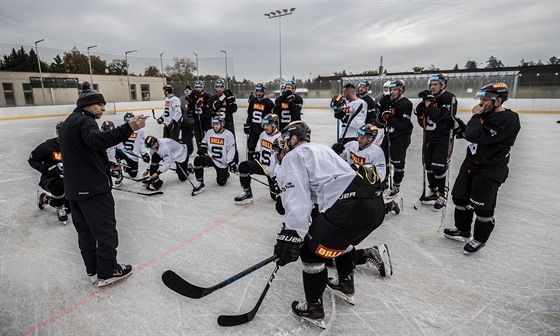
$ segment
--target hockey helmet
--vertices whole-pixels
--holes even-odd
[[[165,85],[163,88],[163,90],[166,95],[169,94],[173,94],[173,87],[170,85]]]
[[[498,98],[502,98],[502,103],[508,99],[508,88],[506,84],[502,82],[497,82],[486,85],[479,90],[476,94],[477,99],[484,97],[488,97],[494,101]]]
[[[335,112],[339,112],[344,108],[347,103],[347,101],[345,97],[341,95],[336,95],[332,97],[330,104],[330,108]]]
[[[391,81],[389,80],[387,81],[383,84],[383,89],[382,87],[383,93],[384,95],[388,95],[390,93],[389,86],[391,83]]]
[[[101,126],[101,130],[104,131],[106,131],[113,130],[115,127],[113,122],[109,120],[105,120],[102,124]]]
[[[125,113],[125,114],[123,118],[125,122],[127,122],[131,120],[134,116],[134,114],[130,112],[129,112]]]
[[[158,142],[157,138],[156,138],[153,136],[150,135],[146,137],[144,141],[144,144],[146,148],[150,148],[150,149],[154,147]]]
[[[197,80],[196,82],[195,80],[194,87],[195,89],[200,88],[204,88],[204,83],[201,81]]]
[[[225,117],[223,114],[217,113],[213,115],[211,119],[211,125],[218,124],[218,123],[222,125],[222,128],[225,124]]]
[[[61,127],[63,123],[63,121],[58,121],[56,124],[55,128],[55,132],[57,137],[59,136],[59,132]]]
[[[365,124],[358,129],[357,134],[360,136],[366,137],[368,139],[368,143],[369,143],[373,142],[376,138],[378,133],[378,129],[375,125],[371,124]]]
[[[257,85],[256,83],[255,91],[258,92],[266,92],[266,86],[262,83],[258,83]]]
[[[277,114],[271,113],[272,114],[267,114],[263,119],[261,123],[261,127],[262,125],[263,129],[265,125],[270,125],[274,126],[273,131],[278,127],[279,122],[279,118]]]
[[[294,121],[290,123],[283,129],[281,133],[281,137],[288,143],[292,136],[295,135],[299,141],[310,141],[311,130],[306,123],[301,120],[297,120],[299,121]]]
[[[392,81],[389,85],[389,90],[393,89],[394,88],[399,88],[403,93],[405,90],[405,83],[403,80],[399,79],[398,80]]]
[[[295,91],[296,89],[296,85],[293,80],[288,80],[284,82],[284,87],[285,91],[287,89],[286,86],[290,85],[292,89],[292,91],[296,92]]]
[[[214,85],[214,88],[225,88],[225,80],[221,78],[219,79],[217,79]]]
[[[433,81],[437,81],[441,84],[442,88],[445,88],[447,86],[448,80],[448,75],[443,73],[441,73],[434,75],[430,76],[428,83],[428,87],[429,87],[431,82]]]
[[[371,86],[371,81],[367,80],[363,80],[359,82],[358,87],[358,88],[362,86],[368,88]]]

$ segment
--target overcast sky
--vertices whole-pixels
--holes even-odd
[[[490,56],[495,56],[507,66],[518,66],[521,59],[546,62],[551,56],[560,57],[560,1],[552,1],[482,1],[478,0],[458,1],[391,1],[258,1],[104,1],[0,0],[0,42],[5,46],[9,44],[31,46],[39,39],[46,39],[39,44],[40,57],[50,63],[49,50],[69,50],[75,46],[86,54],[87,46],[99,45],[90,51],[111,62],[110,55],[124,55],[124,51],[138,49],[137,53],[128,55],[131,71],[143,72],[145,62],[160,67],[160,53],[164,53],[164,66],[174,56],[196,59],[192,52],[198,53],[201,73],[225,74],[224,55],[220,50],[227,50],[229,75],[235,75],[238,80],[245,78],[258,82],[271,80],[279,76],[279,18],[269,19],[263,14],[274,10],[296,7],[294,14],[282,18],[282,75],[286,78],[294,77],[305,79],[319,75],[330,76],[334,71],[359,72],[378,69],[381,55],[385,68],[390,72],[411,71],[414,66],[429,68],[432,64],[442,69],[452,69],[457,63],[462,69],[467,61],[473,60],[485,67]]]

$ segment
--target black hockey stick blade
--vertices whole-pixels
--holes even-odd
[[[161,191],[144,192],[140,192],[126,189],[114,188],[112,189],[114,190],[118,190],[120,191],[132,193],[141,195],[146,196],[160,195],[164,193]]]
[[[136,178],[130,177],[125,175],[124,178],[127,179],[132,180],[138,182],[143,181],[149,178],[151,176],[147,176]]]
[[[179,294],[189,298],[198,299],[208,295],[213,292],[234,282],[277,259],[278,258],[274,255],[248,268],[211,287],[201,287],[190,283],[175,273],[174,271],[170,270],[165,271],[162,275],[162,281],[167,287]]]
[[[280,266],[276,265],[256,305],[250,312],[238,315],[220,315],[217,321],[219,325],[224,327],[241,325],[250,322],[254,318],[264,299],[278,270]]]

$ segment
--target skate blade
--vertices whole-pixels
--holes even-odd
[[[326,329],[326,326],[323,319],[318,320],[312,319],[306,317],[302,317],[302,321],[306,321],[314,325],[323,329]]]
[[[191,196],[193,196],[197,195],[201,193],[206,189],[203,188],[197,191],[192,191]]]
[[[251,198],[250,200],[236,201],[234,201],[236,205],[243,205],[248,204],[253,202],[253,201]]]
[[[352,305],[355,305],[355,301],[353,297],[354,296],[349,296],[339,291],[333,289],[328,286],[326,287],[337,296],[339,297],[348,303]]]
[[[444,237],[448,238],[449,239],[461,242],[466,242],[470,241],[470,238],[466,238],[461,236],[453,236],[445,234],[444,233]]]

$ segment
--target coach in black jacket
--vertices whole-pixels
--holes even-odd
[[[73,222],[78,234],[79,247],[88,273],[95,283],[95,274],[99,280],[98,286],[101,287],[130,275],[132,270],[130,265],[119,265],[116,260],[118,240],[115,215],[114,200],[111,193],[112,183],[106,149],[126,140],[135,131],[145,126],[145,120],[139,116],[132,118],[129,122],[109,131],[101,132],[95,120],[101,118],[105,109],[105,100],[102,94],[89,88],[89,83],[84,82],[77,104],[77,108],[73,112],[62,124],[59,135],[64,166],[64,184],[67,199],[70,200]]]

